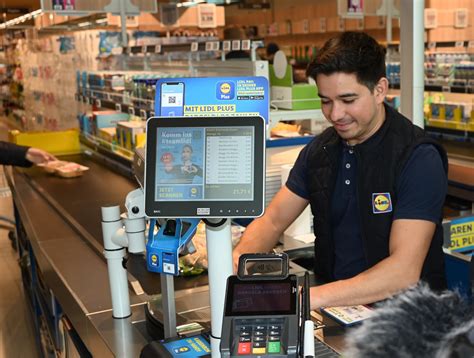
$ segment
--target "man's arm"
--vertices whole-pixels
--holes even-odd
[[[342,306],[372,303],[389,297],[396,293],[417,283],[435,230],[435,224],[429,221],[424,220],[398,219],[393,222],[389,242],[389,256],[374,266],[354,277],[311,288],[311,308],[315,309],[327,306]]]
[[[244,253],[258,253],[269,252],[277,243],[279,238],[285,229],[298,217],[308,204],[308,200],[302,198],[291,191],[284,185],[276,195],[267,208],[263,216],[253,221],[246,229],[239,243],[236,247],[233,252],[234,271],[236,272],[239,256]]]

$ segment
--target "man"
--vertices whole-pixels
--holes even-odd
[[[267,252],[275,246],[283,232],[298,216],[309,203],[314,217],[315,249],[315,275],[328,283],[311,288],[311,305],[312,309],[327,306],[366,304],[381,300],[417,283],[420,278],[428,282],[433,289],[445,288],[441,225],[442,209],[447,188],[447,160],[445,151],[433,141],[424,136],[423,131],[384,103],[389,84],[385,76],[385,49],[365,33],[347,32],[327,41],[308,68],[307,74],[316,80],[324,116],[333,125],[307,145],[300,154],[286,184],[277,194],[262,217],[252,222],[234,252],[234,266],[240,254],[248,252]]]
[[[56,159],[54,156],[47,152],[38,148],[16,145],[17,144],[1,141],[0,142],[0,165],[12,165],[24,167],[29,167],[35,164],[39,164]]]

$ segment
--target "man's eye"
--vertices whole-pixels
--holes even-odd
[[[347,99],[343,100],[343,103],[348,104],[350,104],[354,102],[356,100],[354,99]]]

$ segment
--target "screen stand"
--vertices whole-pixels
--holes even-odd
[[[227,278],[233,273],[232,256],[232,240],[230,219],[206,219],[206,241],[208,257],[208,266],[209,288],[211,315],[211,352],[213,358],[220,357],[220,343],[225,299],[225,295]]]
[[[167,338],[176,337],[177,334],[176,329],[176,309],[175,305],[174,284],[174,276],[167,274],[161,274],[160,277],[161,288],[162,304],[163,323],[164,329],[164,337]]]

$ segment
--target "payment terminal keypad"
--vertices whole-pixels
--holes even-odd
[[[285,322],[283,319],[236,319],[234,329],[235,355],[274,355],[284,354],[284,348],[281,343],[284,332]]]

